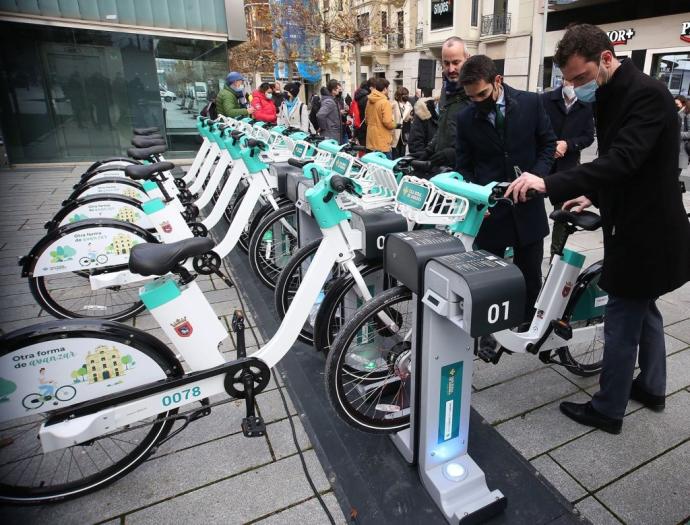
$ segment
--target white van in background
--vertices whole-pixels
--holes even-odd
[[[208,99],[207,86],[205,82],[194,82],[194,98],[199,102],[205,103]]]

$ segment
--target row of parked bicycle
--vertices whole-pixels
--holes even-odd
[[[254,410],[254,399],[267,385],[271,369],[299,339],[326,353],[325,371],[326,389],[336,413],[352,426],[368,432],[395,432],[409,426],[416,316],[422,268],[401,268],[392,261],[403,255],[404,241],[428,245],[429,257],[470,251],[488,207],[511,204],[502,197],[508,184],[475,185],[449,169],[433,173],[430,164],[403,157],[394,161],[350,143],[343,145],[295,130],[242,119],[197,117],[197,126],[203,142],[188,172],[182,173],[162,157],[166,149],[158,128],[136,129],[128,157],[99,160],[86,170],[55,217],[45,225],[48,232],[20,262],[37,302],[58,320],[5,334],[0,351],[0,438],[0,500],[36,504],[80,495],[113,481],[139,465],[169,435],[175,420],[193,421],[213,411],[208,399],[220,393],[247,400],[247,415],[241,428],[247,437],[263,435],[264,423]],[[481,359],[497,363],[503,353],[531,353],[581,376],[600,371],[606,294],[597,285],[602,268],[598,262],[583,271],[584,256],[565,248],[553,259],[528,330],[496,331],[497,349],[477,351]],[[251,267],[261,283],[274,289],[275,307],[282,320],[277,333],[257,352],[248,357],[239,334],[237,359],[227,362],[217,347],[229,335],[195,280],[197,275],[214,275],[233,285],[222,271],[223,259],[237,246],[248,254]],[[151,335],[119,322],[148,309],[175,348],[175,352]],[[598,216],[557,211],[551,217],[568,225],[568,232],[599,227]],[[488,324],[510,315],[498,305],[489,310]],[[244,320],[236,311],[232,328],[241,335]],[[228,232],[221,236],[217,227],[225,220]]]

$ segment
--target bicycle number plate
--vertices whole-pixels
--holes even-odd
[[[301,159],[304,153],[306,148],[304,144],[298,144],[300,143],[296,144],[293,150],[293,156]]]
[[[177,406],[175,405],[183,404],[187,401],[201,397],[202,394],[200,386],[196,386],[185,389],[162,396],[161,402],[164,407]]]
[[[338,154],[333,164],[332,170],[336,173],[344,177],[348,172],[350,168],[351,160]]]
[[[423,206],[429,193],[429,188],[425,187],[425,186],[406,181],[401,185],[396,198],[397,202],[416,209],[421,209]]]

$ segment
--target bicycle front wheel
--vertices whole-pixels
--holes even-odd
[[[371,433],[394,433],[409,426],[409,417],[412,373],[411,362],[411,344],[414,327],[414,308],[411,291],[405,287],[399,286],[383,292],[362,306],[341,330],[333,344],[327,358],[325,378],[329,399],[337,414],[348,424],[359,430]]]
[[[24,413],[0,422],[0,502],[25,505],[40,504],[77,497],[98,489],[122,477],[144,461],[171,429],[177,409],[169,410],[130,426],[120,428],[73,446],[49,452],[43,451],[39,437],[40,428],[53,414],[52,410],[63,408],[65,403],[80,402],[75,396],[92,388],[91,373],[84,368],[84,375],[73,375],[72,385],[63,385],[57,389],[53,398],[46,403],[50,410],[45,411],[44,403],[24,403]],[[160,378],[181,376],[182,367],[171,351],[151,335],[116,323],[92,321],[52,321],[8,334],[1,339],[0,363],[12,362],[13,354],[22,353],[60,337],[59,342],[69,352],[84,353],[101,342],[109,352],[114,348],[130,356],[129,371],[119,372],[122,377],[128,376],[133,368],[146,367],[148,377]],[[16,410],[12,403],[22,402],[12,399],[12,391],[6,395],[4,406],[5,415]],[[121,377],[112,377],[112,390],[125,388],[117,383]],[[59,375],[61,369],[46,365],[50,373]],[[19,391],[23,386],[17,381],[15,388]],[[84,355],[72,359],[82,362]]]
[[[268,213],[254,229],[251,234],[249,245],[249,254],[250,264],[255,273],[264,284],[274,290],[279,275],[297,248],[296,226],[297,220],[297,213],[294,204],[290,203]]]

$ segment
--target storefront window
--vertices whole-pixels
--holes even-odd
[[[225,43],[197,40],[166,39],[155,39],[156,65],[160,95],[160,99],[164,112],[167,135],[171,149],[177,151],[196,151],[198,135],[195,125],[195,119],[203,107],[217,95],[224,85],[224,80],[227,74],[227,48]]]
[[[670,92],[674,95],[683,95],[688,96],[690,93],[690,53],[673,53],[671,54],[658,54],[653,56],[651,75],[666,84]]]

